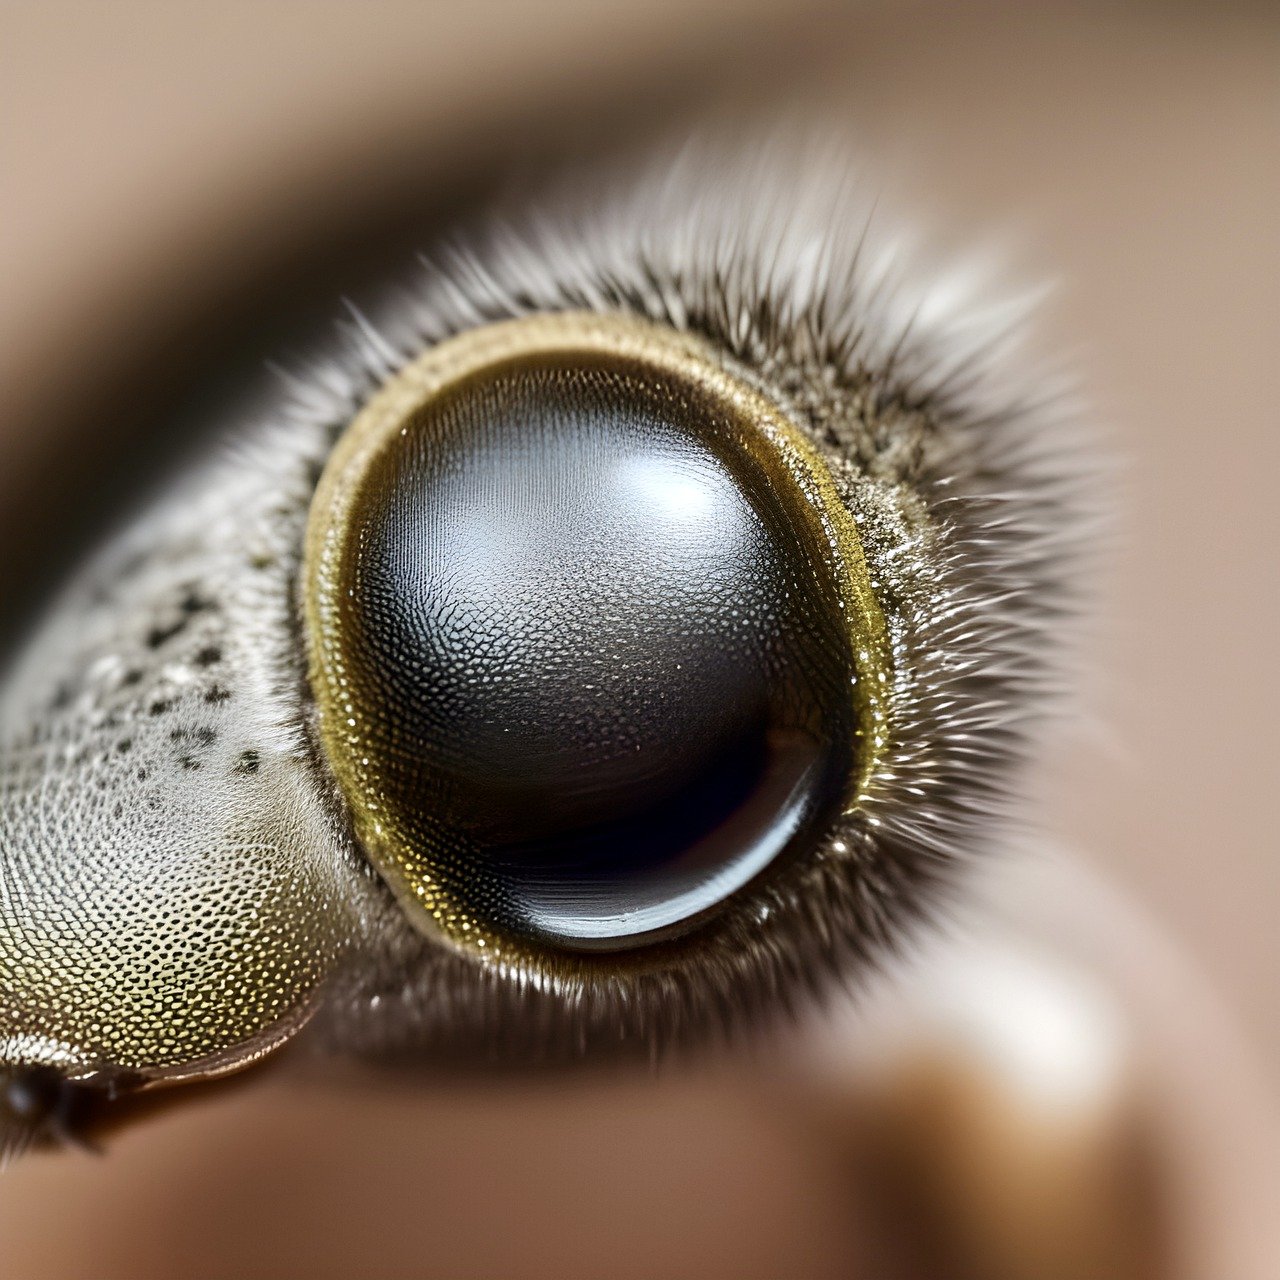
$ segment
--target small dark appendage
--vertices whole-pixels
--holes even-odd
[[[49,1068],[20,1068],[8,1073],[0,1073],[0,1167],[32,1146],[73,1145],[89,1150],[95,1149],[83,1136],[83,1129],[97,1090],[65,1079]]]

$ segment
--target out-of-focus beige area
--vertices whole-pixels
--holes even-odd
[[[1042,346],[1068,351],[1125,464],[1120,526],[1081,680],[1083,713],[1052,747],[1042,778],[1044,828],[1109,882],[1175,951],[1244,1033],[1223,1060],[1255,1054],[1272,1086],[1280,1075],[1280,849],[1273,812],[1280,757],[1276,578],[1280,305],[1280,16],[1266,4],[818,5],[688,1],[426,4],[408,3],[9,3],[0,6],[0,553],[12,578],[38,549],[59,485],[94,436],[100,388],[122,388],[118,368],[147,369],[164,392],[198,375],[207,339],[247,312],[240,287],[329,244],[327,227],[355,225],[365,198],[429,193],[476,158],[537,153],[534,139],[559,130],[598,147],[611,121],[628,134],[726,91],[755,102],[784,87],[829,111],[868,152],[892,193],[948,244],[1010,243],[1016,267],[1060,280]],[[35,1159],[0,1183],[0,1267],[13,1276],[415,1273],[427,1275],[880,1275],[846,1183],[848,1153],[825,1122],[800,1119],[748,1070],[734,1066],[653,1082],[577,1080],[334,1096],[277,1081],[228,1094],[119,1139],[107,1161]],[[1193,1027],[1179,1042],[1211,1083],[1218,1041]],[[1148,983],[1161,1020],[1178,1021],[1182,987]]]

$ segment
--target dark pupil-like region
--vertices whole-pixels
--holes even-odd
[[[361,732],[375,761],[387,819],[440,883],[473,914],[516,932],[572,948],[626,946],[663,937],[720,902],[832,817],[851,768],[850,659],[831,580],[807,519],[742,442],[741,427],[674,381],[584,362],[580,367],[516,367],[478,377],[431,402],[372,467],[358,512],[359,546],[349,593],[352,665],[361,682]]]

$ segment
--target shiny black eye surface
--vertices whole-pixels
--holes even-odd
[[[495,369],[414,416],[400,446],[383,453],[369,473],[351,573],[352,658],[361,665],[388,796],[419,818],[415,826],[474,906],[504,924],[562,943],[616,942],[675,926],[732,893],[839,804],[851,768],[850,656],[830,578],[755,460],[735,453],[712,409],[658,379],[589,364],[540,366]]]
[[[658,941],[684,931],[755,878],[812,843],[844,808],[854,784],[858,737],[856,647],[830,535],[804,488],[810,460],[789,435],[770,440],[760,397],[745,386],[707,385],[694,365],[602,349],[531,348],[471,365],[387,412],[374,432],[353,428],[357,454],[332,464],[344,484],[321,486],[312,523],[320,538],[316,678],[327,750],[373,859],[456,940],[494,947],[497,933],[571,951],[615,950]]]

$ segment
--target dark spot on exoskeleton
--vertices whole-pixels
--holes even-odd
[[[182,744],[186,749],[185,753],[179,756],[179,761],[185,769],[199,768],[198,753],[211,745],[217,740],[215,731],[207,727],[193,729],[180,729],[172,731],[168,736],[170,741],[176,744]]]
[[[133,668],[125,672],[121,679],[121,687],[130,687],[136,685],[141,681],[143,673],[140,669]]]
[[[238,758],[235,768],[236,773],[249,775],[257,773],[260,767],[260,754],[254,750],[245,750]]]
[[[184,630],[188,619],[184,616],[167,626],[155,627],[148,632],[146,642],[149,648],[157,649]]]
[[[72,700],[74,689],[70,682],[62,682],[56,688],[49,705],[51,711],[59,711],[66,708]]]
[[[215,684],[208,689],[204,694],[203,699],[207,704],[218,704],[226,701],[230,699],[231,695],[230,691],[223,686]]]
[[[124,754],[131,750],[133,743],[133,738],[124,738],[117,744],[116,749],[117,753]]]
[[[164,714],[170,710],[174,705],[175,699],[158,699],[150,704],[148,711],[151,716],[159,716]]]
[[[222,651],[220,647],[215,645],[209,645],[200,649],[196,654],[194,660],[198,666],[206,667],[214,665],[222,660]]]
[[[249,563],[251,568],[257,571],[263,571],[273,568],[276,562],[275,557],[269,554],[261,553],[251,557]]]
[[[201,596],[193,589],[188,589],[180,604],[181,611],[185,614],[190,615],[214,608],[214,602]]]

